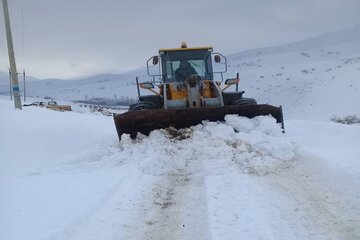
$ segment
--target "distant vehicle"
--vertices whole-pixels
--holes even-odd
[[[47,104],[46,108],[49,109],[59,111],[71,111],[71,106],[69,105],[58,105],[56,101],[54,100],[50,100]]]

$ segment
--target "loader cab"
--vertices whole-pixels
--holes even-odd
[[[212,47],[206,47],[202,48],[186,48],[164,49],[159,50],[161,65],[161,73],[162,81],[166,83],[178,81],[175,76],[175,72],[180,66],[180,62],[187,61],[190,65],[196,72],[200,79],[213,80],[212,67],[212,61],[211,57]]]

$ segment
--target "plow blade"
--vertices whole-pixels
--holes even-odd
[[[177,109],[156,109],[136,111],[131,111],[121,114],[115,114],[114,117],[115,124],[119,140],[121,140],[122,134],[130,134],[131,138],[135,138],[138,132],[147,135],[153,130],[167,128],[171,126],[177,129],[185,128],[199,124],[204,120],[215,121],[223,121],[226,114],[235,114],[246,117],[251,118],[262,115],[271,115],[275,118],[277,123],[281,123],[282,128],[284,129],[283,115],[281,106],[277,107],[265,104],[260,105],[235,105],[220,107],[187,108]]]

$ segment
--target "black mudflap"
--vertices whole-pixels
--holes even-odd
[[[122,134],[129,134],[132,138],[136,137],[137,132],[147,135],[152,131],[156,129],[162,129],[171,126],[177,129],[185,128],[199,124],[204,120],[215,121],[223,121],[226,114],[235,114],[246,117],[251,118],[262,115],[271,115],[275,118],[277,123],[281,123],[284,130],[284,126],[283,115],[281,106],[279,107],[264,104],[262,105],[246,105],[238,106],[234,105],[230,106],[218,107],[189,108],[181,109],[157,109],[137,111],[131,111],[121,114],[115,114],[114,119],[117,132],[120,140]]]

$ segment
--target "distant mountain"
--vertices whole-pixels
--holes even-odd
[[[7,72],[1,72],[0,70],[0,85],[4,85],[5,82],[7,84],[9,81],[9,73]],[[26,76],[26,81],[36,81],[40,80],[40,79],[30,76]],[[22,73],[18,75],[19,81],[22,81],[23,78]]]
[[[136,85],[136,76],[138,76],[141,81],[148,81],[149,79],[143,67],[141,69],[123,74],[103,74],[90,77],[73,80],[47,79],[28,82],[26,91],[28,96],[38,97],[42,98],[47,97],[64,100],[82,100],[96,97],[99,98],[115,98],[123,96],[134,96],[137,94]],[[8,83],[0,85],[0,92],[8,92]],[[20,87],[22,90],[22,85]]]
[[[256,98],[259,103],[269,103],[275,105],[283,105],[285,117],[297,119],[316,119],[329,120],[333,114],[340,115],[355,114],[360,115],[360,108],[357,104],[360,100],[360,28],[346,30],[327,34],[305,40],[268,48],[254,49],[228,55],[228,71],[224,78],[234,77],[239,71],[241,80],[239,89],[247,91],[244,96]],[[146,81],[150,80],[144,67],[137,70],[122,74],[105,74],[74,80],[65,80],[51,79],[29,82],[27,89],[28,95],[42,97],[46,96],[66,100],[75,100],[102,97],[108,98],[133,97],[137,95],[135,77],[138,76],[140,81]],[[8,85],[3,83],[0,87],[0,92],[8,92]]]

